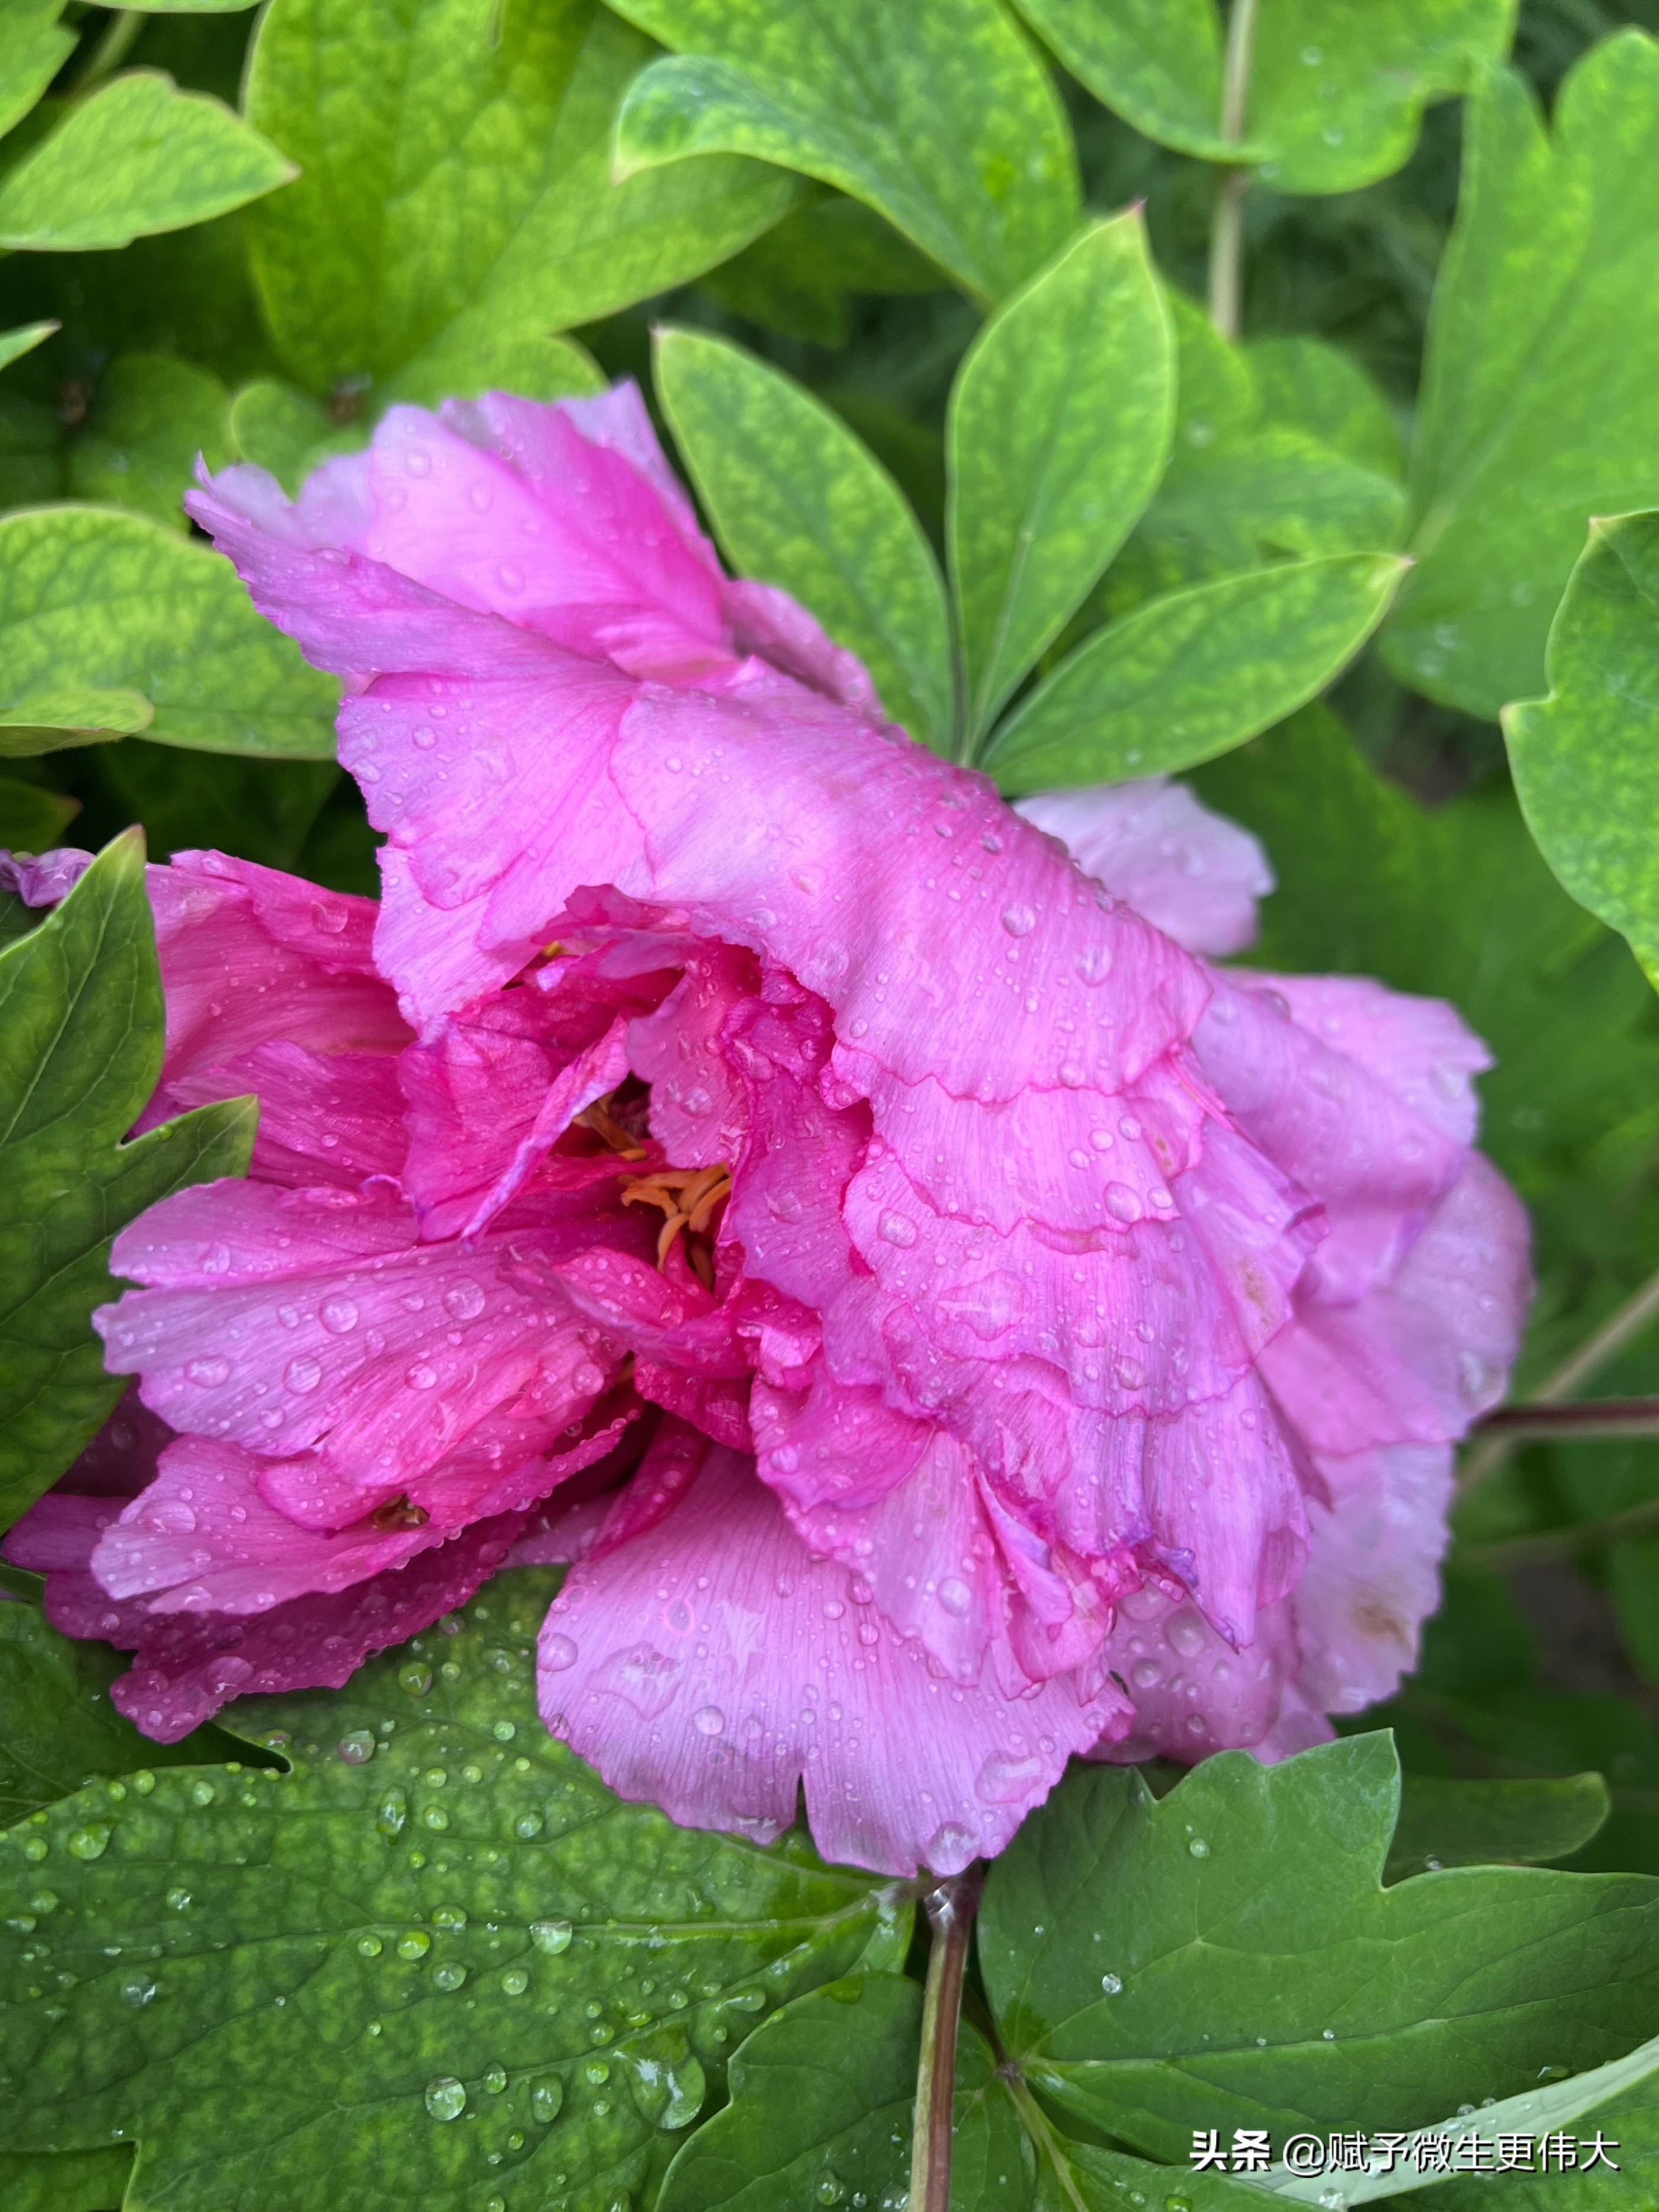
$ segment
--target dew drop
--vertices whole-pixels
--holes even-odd
[[[573,1933],[571,1922],[562,1920],[538,1921],[529,1924],[529,1933],[538,1949],[549,1955],[556,1955],[569,1948]]]
[[[218,1387],[228,1380],[231,1371],[229,1360],[219,1356],[209,1356],[191,1360],[185,1366],[185,1372],[187,1381],[203,1387],[212,1388]]]
[[[483,1312],[486,1302],[484,1291],[477,1282],[463,1277],[444,1291],[442,1304],[453,1318],[464,1321],[474,1320]]]
[[[112,1830],[106,1824],[89,1823],[70,1832],[65,1840],[66,1847],[72,1856],[83,1861],[94,1861],[102,1856],[109,1842]]]
[[[459,2118],[466,2106],[466,2092],[461,2082],[453,2077],[440,2076],[428,2082],[424,2094],[424,2104],[428,2113],[435,2121],[450,2122]]]
[[[319,1317],[325,1328],[333,1334],[347,1334],[357,1325],[358,1310],[354,1301],[347,1297],[337,1296],[325,1299],[319,1310]]]
[[[532,2089],[529,2100],[532,2115],[542,2125],[550,2125],[557,2117],[563,2104],[563,2089],[562,2081],[556,2075],[535,2084]]]
[[[284,1381],[288,1388],[298,1395],[307,1395],[318,1389],[322,1382],[324,1371],[320,1363],[311,1355],[300,1355],[289,1363],[284,1373]]]
[[[726,1717],[720,1708],[711,1705],[702,1707],[693,1715],[693,1724],[699,1733],[709,1737],[717,1736],[723,1733],[726,1726]]]
[[[575,1664],[579,1656],[578,1647],[570,1638],[562,1633],[555,1633],[545,1639],[542,1646],[541,1659],[544,1671],[552,1672],[564,1671]]]
[[[1103,1992],[1109,1996],[1115,1996],[1121,1993],[1123,1986],[1121,1977],[1114,1972],[1109,1972],[1102,1976],[1101,1985]]]
[[[119,1985],[119,1995],[123,2002],[136,2009],[148,2005],[157,1994],[157,1985],[151,1977],[141,1973],[128,1977]]]
[[[1022,902],[1015,902],[1004,908],[1000,916],[1001,926],[1012,937],[1021,938],[1030,933],[1036,925],[1037,918],[1034,908]]]

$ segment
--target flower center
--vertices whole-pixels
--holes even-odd
[[[711,1230],[714,1213],[730,1195],[732,1183],[729,1167],[723,1164],[696,1170],[665,1169],[644,1176],[623,1179],[621,1194],[624,1205],[641,1203],[659,1206],[665,1218],[657,1243],[658,1266],[662,1267],[677,1238],[684,1234],[687,1262],[710,1291],[714,1288]]]

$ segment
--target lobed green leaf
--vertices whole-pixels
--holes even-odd
[[[950,618],[939,566],[902,494],[860,439],[822,403],[781,372],[724,340],[670,330],[656,340],[656,382],[661,405],[723,549],[738,574],[787,590],[868,667],[887,712],[935,750],[950,751],[954,709]]]
[[[967,731],[970,744],[984,732],[1012,690],[1078,607],[1152,498],[1169,454],[1175,404],[1173,337],[1138,211],[1088,228],[988,322],[965,357],[951,392],[946,436],[951,489],[946,531],[967,685]]]
[[[1,1935],[0,2070],[21,2098],[12,2134],[16,2150],[63,2151],[137,2142],[137,2187],[174,2212],[313,2201],[319,2179],[362,2212],[404,2206],[483,2212],[494,2202],[647,2202],[686,2129],[724,2089],[726,2063],[771,2008],[852,1972],[896,1972],[908,1938],[903,1886],[819,1863],[796,1838],[764,1851],[737,1838],[678,1829],[652,1808],[623,1803],[543,1728],[535,1711],[532,1644],[557,1575],[532,1570],[497,1577],[465,1613],[364,1666],[343,1692],[252,1700],[228,1717],[292,1762],[286,1774],[227,1766],[167,1769],[90,1787],[0,1837],[3,1914],[33,1914],[33,1929]]]
[[[549,0],[547,6],[498,8],[491,0],[277,0],[261,20],[248,64],[248,115],[304,172],[297,187],[260,209],[252,225],[255,270],[279,354],[296,380],[323,396],[394,381],[410,398],[512,378],[526,360],[553,333],[687,280],[747,242],[783,213],[793,193],[790,181],[751,162],[718,158],[665,177],[614,182],[609,170],[612,124],[623,90],[652,50],[597,0]]]
[[[845,0],[831,11],[806,0],[617,0],[621,12],[676,53],[652,64],[629,90],[618,122],[618,161],[625,175],[707,152],[741,153],[816,177],[875,208],[974,296],[988,303],[1003,298],[1052,257],[1078,219],[1079,186],[1072,137],[1053,84],[997,0]]]
[[[1547,2065],[1577,2070],[1607,2063],[1659,2019],[1659,1884],[1644,1876],[1589,1876],[1514,1868],[1448,1869],[1382,1887],[1382,1869],[1399,1804],[1398,1765],[1389,1738],[1374,1735],[1330,1743],[1267,1770],[1240,1752],[1211,1758],[1158,1802],[1133,1771],[1099,1769],[1079,1778],[1024,1827],[990,1875],[980,1923],[981,1967],[1000,2039],[1036,2089],[1080,2122],[1156,2158],[1183,2158],[1195,2128],[1402,2130],[1431,2122],[1453,2105],[1522,2094]]]
[[[0,1521],[8,1523],[67,1468],[113,1407],[125,1385],[103,1371],[101,1346],[88,1326],[92,1309],[112,1293],[106,1259],[114,1233],[143,1210],[185,1184],[242,1171],[252,1138],[254,1109],[246,1099],[204,1107],[123,1143],[152,1091],[161,1060],[162,1011],[152,920],[144,889],[142,837],[131,831],[111,843],[52,916],[0,949],[0,1015],[9,1048],[0,1074]]]
[[[1458,218],[1437,285],[1411,476],[1415,568],[1384,633],[1388,659],[1401,677],[1431,697],[1494,720],[1504,703],[1542,691],[1547,625],[1583,544],[1589,517],[1659,506],[1659,386],[1646,367],[1659,344],[1659,43],[1632,30],[1594,46],[1565,81],[1547,131],[1528,86],[1513,72],[1495,73],[1468,108],[1464,181]]]
[[[0,179],[0,247],[38,251],[78,251],[124,246],[137,237],[201,222],[269,193],[297,173],[274,147],[220,101],[203,94],[180,90],[163,71],[135,70],[109,82],[67,107],[53,129]]]
[[[1546,654],[1549,696],[1506,708],[1503,720],[1517,794],[1542,853],[1570,893],[1628,939],[1650,978],[1659,984],[1659,514],[1645,514],[1595,524],[1551,629]]]
[[[332,759],[336,684],[305,663],[295,647],[257,613],[230,564],[206,547],[139,514],[67,504],[20,512],[0,519],[0,698],[11,707],[65,690],[138,693],[155,710],[147,733],[160,744],[311,761]]]
[[[1150,600],[1078,647],[1015,710],[992,739],[984,763],[1005,791],[1017,794],[1053,787],[1116,781],[1188,768],[1238,745],[1304,704],[1332,681],[1381,621],[1406,563],[1387,556],[1350,554],[1317,561],[1282,562]]]

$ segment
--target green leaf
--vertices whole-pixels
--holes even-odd
[[[68,489],[72,497],[89,501],[106,501],[145,513],[182,533],[188,526],[179,501],[191,483],[198,453],[216,470],[229,459],[226,419],[229,394],[216,377],[167,356],[132,355],[114,362],[101,379],[88,420],[70,449]]]
[[[657,2203],[659,2212],[795,2212],[795,2208],[863,2198],[879,2203],[907,2165],[915,2088],[922,1990],[902,1976],[842,1978],[795,2001],[757,2028],[728,2069],[732,2102],[688,2140],[674,2160]]]
[[[1497,73],[1468,109],[1461,210],[1437,288],[1411,474],[1418,567],[1401,593],[1385,635],[1388,660],[1403,679],[1437,699],[1492,719],[1505,702],[1543,690],[1546,629],[1583,544],[1589,517],[1659,506],[1659,384],[1644,369],[1659,343],[1659,43],[1630,30],[1592,47],[1564,82],[1547,134],[1528,86],[1511,72]]]
[[[117,739],[148,728],[155,713],[149,700],[133,690],[71,686],[31,693],[0,711],[0,757],[20,757]]]
[[[1159,593],[1289,558],[1305,559],[1394,548],[1403,532],[1404,500],[1395,465],[1377,465],[1380,403],[1368,384],[1336,356],[1305,339],[1243,349],[1222,339],[1192,301],[1169,294],[1178,344],[1178,405],[1170,464],[1146,514],[1102,586],[1106,608],[1121,614]]]
[[[48,1626],[33,1603],[0,1598],[0,1821],[8,1826],[71,1793],[96,1776],[119,1776],[236,1753],[238,1747],[218,1729],[205,1729],[176,1744],[159,1745],[148,1741],[110,1704],[108,1687],[127,1665],[126,1656],[105,1644],[64,1638]]]
[[[1597,2066],[1615,2055],[1659,2013],[1659,1885],[1642,1876],[1593,1876],[1511,1869],[1452,1869],[1382,1888],[1381,1877],[1399,1802],[1398,1761],[1386,1735],[1324,1745],[1269,1770],[1238,1752],[1218,1754],[1156,1802],[1133,1769],[1080,1773],[1022,1829],[991,1873],[980,1922],[981,1967],[1001,2041],[1037,2090],[1085,2124],[1152,2156],[1185,2157],[1194,2127],[1405,2129],[1432,2120],[1453,2104],[1522,2093],[1544,2065]]]
[[[1258,149],[1224,140],[1218,131],[1223,72],[1221,30],[1215,0],[1016,0],[1022,14],[1075,76],[1103,103],[1149,137],[1192,155],[1215,161],[1236,161],[1258,155]]]
[[[1467,91],[1508,52],[1516,0],[1262,0],[1253,47],[1248,108],[1248,132],[1264,156],[1261,177],[1283,193],[1313,194],[1351,191],[1388,175],[1406,162],[1417,140],[1423,109],[1431,101]]]
[[[1600,2068],[1449,2118],[1419,2132],[1485,2147],[1491,2179],[1451,2179],[1426,2191],[1413,2142],[1375,2161],[1376,2170],[1360,2174],[1291,2175],[1281,2166],[1260,2178],[1260,2185],[1283,2200],[1317,2204],[1328,2212],[1393,2197],[1453,2212],[1464,2206],[1548,2206],[1552,2212],[1590,2212],[1590,2207],[1634,2207],[1633,2190],[1644,2190],[1644,2203],[1659,2173],[1659,2038]],[[1591,2124],[1608,2145],[1604,2154],[1554,2185],[1502,2171],[1516,2156],[1502,2138],[1530,2137],[1529,2160],[1536,2163],[1544,2136]],[[1627,2118],[1636,2123],[1635,2141],[1624,2141]],[[1476,2154],[1471,2149],[1453,2154],[1472,2163]]]
[[[240,458],[268,469],[292,497],[314,466],[339,453],[359,450],[368,440],[368,425],[357,421],[337,422],[317,400],[294,386],[273,379],[257,380],[241,388],[231,399],[227,420],[230,441]]]
[[[401,374],[411,395],[501,356],[516,362],[550,334],[688,280],[748,241],[781,214],[793,193],[790,181],[751,163],[720,158],[665,179],[612,183],[608,168],[612,123],[622,91],[651,49],[595,0],[498,8],[493,0],[276,0],[261,21],[249,61],[249,116],[303,171],[301,182],[252,218],[255,266],[277,349],[292,375],[318,393]]]
[[[340,791],[343,773],[332,763],[204,755],[139,739],[99,756],[100,772],[118,809],[128,818],[143,822],[155,858],[164,859],[181,849],[210,848],[230,852],[266,866],[308,875],[315,872],[303,862],[307,841],[331,797]]]
[[[742,252],[702,278],[702,288],[735,312],[772,329],[822,344],[842,344],[849,333],[848,294],[906,295],[938,290],[948,283],[946,276],[866,204],[839,194],[830,194],[795,210]]]
[[[315,760],[332,758],[336,686],[257,613],[228,562],[145,517],[94,507],[62,506],[0,518],[0,697],[11,703],[66,687],[141,692],[155,710],[148,734],[160,743],[205,750]]]
[[[57,2157],[0,2151],[0,2197],[9,2212],[111,2212],[123,2203],[131,2168],[131,2153],[125,2146],[106,2146],[103,2148]]]
[[[35,321],[0,333],[0,369],[29,352],[55,333],[62,326],[55,319]]]
[[[2,1938],[5,1985],[21,1997],[0,2018],[3,2070],[23,2093],[9,2126],[18,2149],[74,2148],[137,2139],[149,2195],[179,2212],[315,2201],[319,2177],[359,2212],[438,2204],[646,2202],[702,2105],[723,2094],[726,2063],[772,2007],[849,1973],[895,1972],[908,1940],[903,1887],[819,1863],[797,1838],[766,1851],[735,1838],[677,1828],[652,1807],[622,1802],[544,1729],[535,1711],[532,1644],[557,1575],[534,1570],[497,1577],[464,1613],[362,1668],[343,1692],[258,1700],[230,1718],[293,1761],[288,1775],[218,1767],[158,1771],[149,1789],[97,1784],[0,1838],[0,1914],[46,1882],[60,1902],[34,1932]]]
[[[1532,831],[1559,878],[1577,900],[1626,937],[1650,977],[1659,985],[1659,514],[1648,514],[1595,523],[1550,631],[1547,655],[1549,696],[1505,708],[1504,726],[1518,796]]]
[[[1356,361],[1335,347],[1304,336],[1258,339],[1243,349],[1264,420],[1285,428],[1299,428],[1360,467],[1396,481],[1404,471],[1400,428],[1387,398]]]
[[[949,614],[937,562],[908,504],[890,476],[842,421],[794,380],[727,342],[684,331],[668,331],[657,341],[656,378],[660,404],[723,548],[737,573],[787,590],[868,667],[888,713],[935,750],[950,751],[954,722]]]
[[[254,1106],[244,1099],[204,1107],[123,1143],[153,1090],[161,1060],[162,1011],[152,920],[144,890],[143,838],[131,831],[111,843],[49,919],[0,951],[0,1018],[9,1042],[0,1085],[0,1517],[7,1524],[70,1463],[112,1407],[124,1385],[106,1373],[89,1313],[112,1293],[106,1259],[113,1234],[143,1209],[185,1185],[242,1171],[253,1133]]]
[[[994,737],[984,765],[1008,793],[1119,780],[1186,769],[1243,743],[1323,690],[1382,619],[1405,563],[1385,555],[1347,555],[1319,561],[1282,563],[1152,600],[1079,646],[1018,708]]]
[[[389,381],[386,398],[435,408],[444,398],[473,398],[493,388],[544,401],[577,396],[590,396],[605,388],[606,379],[590,354],[573,339],[530,330],[498,331],[476,324],[457,330],[410,361]]]
[[[163,71],[136,70],[114,79],[68,107],[52,131],[0,179],[0,247],[40,251],[82,251],[125,246],[137,237],[200,222],[269,193],[296,173],[276,150],[220,101],[203,94],[181,91]]]
[[[996,0],[844,0],[831,12],[805,0],[617,0],[623,13],[677,54],[652,64],[629,89],[618,122],[618,160],[624,174],[714,151],[744,153],[820,179],[875,208],[981,301],[1001,300],[1052,257],[1078,221],[1076,153],[1053,84]]]
[[[0,9],[0,134],[9,131],[35,106],[76,44],[76,33],[60,26],[61,0],[7,0]]]
[[[1611,1806],[1607,1786],[1601,1775],[1590,1773],[1545,1780],[1465,1780],[1407,1773],[1403,1778],[1401,1809],[1386,1863],[1384,1879],[1392,1883],[1412,1875],[1449,1866],[1508,1863],[1535,1864],[1570,1856],[1589,1842],[1606,1821]]]
[[[41,853],[54,848],[78,810],[77,801],[13,777],[0,775],[0,847],[10,852]]]
[[[952,390],[946,434],[951,489],[947,528],[968,685],[968,733],[971,743],[1080,603],[1146,507],[1169,456],[1175,402],[1173,338],[1138,211],[1088,228],[988,324],[964,359]]]

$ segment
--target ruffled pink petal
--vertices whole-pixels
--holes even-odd
[[[1417,1113],[1461,1146],[1474,1143],[1480,1105],[1471,1079],[1492,1066],[1492,1054],[1446,1002],[1404,994],[1364,976],[1258,975],[1248,980],[1279,995],[1297,1024],[1371,1073]]]
[[[0,892],[11,892],[30,908],[56,905],[64,898],[93,860],[94,855],[77,848],[58,848],[37,856],[0,848]]]
[[[1297,1669],[1298,1652],[1288,1603],[1263,1609],[1249,1647],[1235,1650],[1182,1593],[1151,1583],[1121,1602],[1106,1651],[1107,1662],[1129,1690],[1135,1707],[1132,1729],[1119,1741],[1099,1747],[1098,1756],[1127,1764],[1160,1756],[1190,1764],[1222,1748],[1249,1748],[1261,1745],[1276,1722]]]
[[[167,1048],[161,1094],[149,1118],[158,1120],[175,1108],[166,1102],[168,1086],[276,1041],[290,1042],[313,1054],[395,1054],[410,1038],[390,987],[374,972],[372,951],[374,902],[327,891],[299,879],[216,853],[184,853],[147,872],[167,1009]]]
[[[1480,1155],[1467,1155],[1457,1181],[1431,1217],[1389,1283],[1351,1304],[1307,1303],[1295,1322],[1262,1352],[1261,1369],[1279,1402],[1315,1451],[1349,1456],[1379,1444],[1455,1442],[1502,1394],[1531,1291],[1527,1215],[1510,1188]]]
[[[1004,1846],[1026,1811],[1048,1794],[1067,1758],[1127,1715],[1112,1685],[1084,1702],[1068,1679],[1011,1703],[986,1679],[975,1686],[951,1683],[881,1620],[848,1570],[807,1553],[769,1491],[733,1455],[713,1447],[689,1493],[656,1528],[606,1556],[577,1565],[550,1613],[539,1644],[540,1699],[545,1719],[624,1796],[658,1803],[678,1822],[771,1839],[793,1823],[802,1784],[814,1843],[825,1857],[896,1875],[951,1871]]]
[[[95,1316],[112,1371],[142,1373],[146,1402],[179,1429],[241,1444],[274,1462],[263,1486],[272,1504],[310,1528],[339,1528],[439,1467],[484,1419],[515,1405],[551,1431],[581,1419],[619,1357],[550,1289],[560,1264],[607,1237],[630,1238],[632,1225],[608,1213],[514,1229],[471,1244],[418,1245],[410,1208],[382,1188],[359,1194],[229,1182],[195,1188],[152,1209],[117,1241],[115,1269],[149,1285]],[[540,1449],[544,1438],[532,1431],[524,1450]]]
[[[1189,951],[1219,957],[1237,953],[1254,941],[1257,930],[1256,902],[1274,890],[1273,875],[1261,844],[1249,831],[1204,807],[1187,787],[1159,776],[1131,782],[1045,792],[1018,801],[1014,811],[1062,843],[1087,874]]]
[[[475,1523],[445,1544],[339,1593],[301,1596],[248,1618],[178,1613],[161,1616],[124,1607],[118,1631],[94,1631],[134,1652],[134,1666],[112,1687],[112,1701],[143,1733],[159,1741],[177,1741],[236,1697],[311,1688],[338,1688],[371,1654],[405,1641],[461,1605],[505,1563],[526,1516],[507,1515]],[[54,1583],[46,1595],[47,1616],[70,1634],[78,1632],[54,1610]]]
[[[249,1173],[259,1180],[299,1188],[332,1185],[352,1189],[372,1176],[396,1179],[403,1170],[408,1144],[397,1060],[391,1054],[313,1053],[300,1044],[279,1039],[236,1057],[180,1073],[165,1083],[155,1117],[250,1093],[258,1098],[259,1112]]]
[[[1218,976],[1214,996],[1194,1039],[1202,1066],[1243,1134],[1324,1206],[1328,1232],[1311,1263],[1310,1281],[1322,1298],[1350,1299],[1389,1279],[1430,1212],[1457,1179],[1465,1148],[1356,1059],[1328,1044],[1292,1019],[1282,997],[1267,985],[1237,988]]]
[[[94,1577],[116,1600],[149,1597],[154,1613],[193,1612],[240,1614],[262,1612],[297,1595],[342,1589],[404,1561],[441,1540],[442,1532],[422,1528],[385,1529],[367,1522],[329,1534],[301,1527],[267,1504],[257,1486],[263,1463],[238,1446],[190,1437],[178,1438],[162,1455],[156,1478],[100,1535],[89,1561]]]

